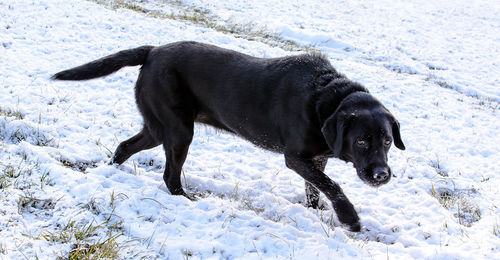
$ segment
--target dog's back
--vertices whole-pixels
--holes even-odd
[[[136,94],[139,107],[145,120],[155,125],[155,117],[160,117],[161,111],[154,116],[154,108],[165,106],[174,107],[185,112],[188,116],[194,113],[194,120],[203,123],[232,132],[264,148],[275,151],[282,151],[285,145],[282,136],[299,125],[307,126],[311,125],[310,119],[316,119],[314,101],[318,80],[322,74],[339,75],[323,56],[308,54],[267,59],[254,57],[234,51],[196,42],[179,42],[154,48],[150,52],[142,68],[136,87]]]

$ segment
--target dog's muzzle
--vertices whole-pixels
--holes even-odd
[[[391,171],[389,167],[376,167],[372,169],[362,169],[359,173],[358,171],[358,176],[366,183],[371,186],[376,187],[385,184],[390,181],[391,175]]]
[[[388,168],[384,167],[378,167],[373,170],[373,179],[378,182],[382,182],[387,181],[390,177],[390,171]]]

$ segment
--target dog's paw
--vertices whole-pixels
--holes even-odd
[[[116,152],[111,159],[109,163],[110,165],[117,164],[115,165],[120,165],[128,158],[124,158],[124,156],[122,155],[119,154],[121,153]]]
[[[305,207],[320,210],[328,210],[329,208],[329,206],[326,201],[320,200],[316,203],[310,203],[308,202],[302,203]]]
[[[196,201],[197,199],[194,195],[186,193],[182,187],[180,188],[170,189],[169,187],[169,190],[172,195],[181,196],[182,196],[192,201]]]
[[[361,230],[361,224],[358,222],[356,222],[356,223],[348,225],[349,230],[352,232],[360,232]]]
[[[317,200],[313,201],[309,201],[309,199],[305,204],[306,207],[315,209],[319,209],[319,203],[318,203],[319,201]]]
[[[197,201],[197,199],[194,195],[190,194],[184,192],[182,195],[183,196],[192,201]]]
[[[358,215],[353,206],[347,199],[342,199],[344,200],[339,200],[335,201],[334,205],[333,205],[338,217],[339,221],[343,224],[348,226],[350,231],[357,232],[361,231],[361,226],[360,224]]]

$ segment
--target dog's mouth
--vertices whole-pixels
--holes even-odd
[[[362,181],[370,186],[374,187],[378,187],[389,182],[391,178],[391,170],[387,167],[377,167],[379,168],[371,169],[356,169],[358,176]]]

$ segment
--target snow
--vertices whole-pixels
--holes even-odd
[[[363,229],[360,233],[352,233],[340,225],[327,199],[322,195],[323,211],[304,207],[303,179],[285,167],[282,155],[266,152],[239,138],[204,126],[197,126],[182,178],[185,189],[198,197],[197,202],[169,194],[162,179],[164,156],[161,147],[136,154],[121,166],[108,165],[109,158],[118,144],[141,130],[141,119],[135,106],[133,87],[139,67],[126,68],[105,78],[82,82],[54,82],[49,79],[53,73],[93,60],[120,50],[145,45],[159,45],[181,40],[197,40],[261,57],[274,57],[295,54],[257,41],[247,40],[184,21],[154,17],[128,9],[113,9],[91,2],[78,0],[66,1],[61,0],[0,1],[0,201],[0,259],[53,259],[59,256],[66,258],[76,241],[47,241],[43,235],[60,233],[67,224],[73,222],[80,227],[93,223],[101,227],[85,243],[105,240],[111,234],[119,234],[119,258],[176,259],[388,259],[500,259],[500,163],[498,103],[500,99],[499,77],[500,3],[488,1],[325,1],[205,1],[191,0],[181,1],[185,6],[211,12],[223,23],[249,24],[280,34],[286,39],[321,50],[338,70],[367,87],[400,120],[406,152],[391,148],[389,163],[395,176],[388,185],[375,189],[362,184],[351,165],[331,158],[325,172],[340,184],[359,213]],[[170,1],[137,1],[149,10],[179,11],[182,6]],[[433,194],[442,195],[441,204]]]
[[[354,52],[351,56],[357,59],[363,58],[376,62],[380,65],[392,67],[401,65],[413,69],[407,73],[430,74],[434,80],[443,80],[453,88],[465,94],[500,101],[499,79],[500,69],[498,58],[500,47],[498,42],[500,2],[494,1],[406,1],[378,0],[367,3],[362,1],[281,1],[277,0],[265,1],[186,0],[186,2],[212,10],[226,19],[238,19],[241,23],[254,22],[266,27],[271,31],[281,33],[285,38],[306,44],[310,44],[339,58],[345,59],[345,52],[335,51],[347,48]],[[482,84],[479,89],[478,82]]]

